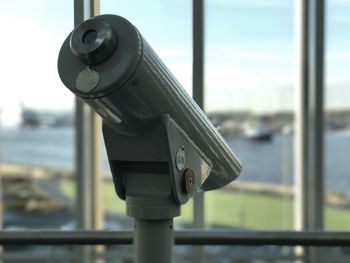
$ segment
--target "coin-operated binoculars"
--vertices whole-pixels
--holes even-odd
[[[180,215],[180,206],[188,201],[191,196],[197,192],[220,188],[235,179],[241,171],[240,163],[203,112],[187,94],[135,27],[124,18],[113,15],[101,15],[83,22],[67,37],[60,51],[58,62],[59,75],[65,86],[93,108],[103,118],[103,135],[117,195],[126,202],[127,214],[135,219],[135,234],[134,241],[137,263],[162,263],[171,262],[173,239],[173,218]]]

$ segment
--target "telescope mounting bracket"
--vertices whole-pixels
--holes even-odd
[[[187,135],[176,123],[169,115],[163,115],[161,118],[153,122],[142,134],[132,135],[126,135],[119,133],[105,124],[103,124],[103,133],[109,161],[116,191],[120,198],[127,201],[128,214],[134,217],[153,216],[157,214],[161,217],[171,216],[178,213],[173,211],[164,212],[166,207],[175,207],[187,202],[194,193],[201,190],[201,186],[209,174],[211,169],[211,162],[199,149]],[[151,216],[150,212],[142,211],[140,215],[134,208],[139,208],[142,206],[147,206],[148,210],[153,212]],[[149,215],[141,215],[145,213]]]

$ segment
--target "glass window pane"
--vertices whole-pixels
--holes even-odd
[[[261,1],[257,0],[245,1],[209,1],[206,5],[206,11],[205,96],[205,108],[209,116],[243,164],[243,172],[237,180],[220,192],[211,192],[206,194],[206,224],[211,227],[232,227],[262,229],[289,229],[293,227],[292,202],[293,147],[294,91],[293,87],[294,67],[293,57],[294,45],[294,1],[277,0]]]
[[[73,6],[70,1],[22,1],[14,0],[1,2],[0,17],[2,39],[0,43],[1,57],[0,72],[1,70],[0,101],[1,116],[0,147],[1,171],[3,183],[4,221],[4,229],[15,230],[21,230],[31,228],[59,228],[72,219],[73,213],[72,206],[73,200],[61,191],[60,186],[74,171],[74,141],[73,112],[74,100],[72,95],[61,83],[57,73],[57,58],[61,44],[73,26]]]
[[[326,55],[325,68],[326,72],[325,83],[325,126],[324,130],[325,142],[325,181],[326,201],[325,228],[331,230],[350,230],[350,181],[349,177],[350,135],[350,93],[349,88],[350,80],[348,72],[350,65],[350,40],[349,36],[350,32],[350,18],[349,14],[350,8],[350,2],[346,1],[326,1],[326,12],[327,14],[325,23],[326,33]]]

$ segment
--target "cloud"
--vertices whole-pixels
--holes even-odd
[[[329,18],[329,22],[327,23],[334,23],[349,24],[350,22],[350,15],[330,15]]]
[[[166,63],[167,66],[172,73],[186,91],[191,95],[192,93],[192,63],[190,62],[169,62],[171,63]]]
[[[15,108],[21,103],[27,106],[39,108],[73,108],[73,95],[64,87],[58,76],[57,69],[57,58],[63,37],[56,32],[51,30],[50,26],[41,24],[37,21],[20,18],[16,16],[5,16],[0,16],[0,24],[6,24],[11,20],[11,27],[3,27],[2,34],[7,37],[0,42],[1,58],[0,70],[2,73],[0,90],[1,94],[0,101],[0,106],[9,120],[10,112],[16,113]]]
[[[350,48],[348,52],[344,51],[342,52],[338,52],[334,50],[327,50],[326,55],[326,63],[345,63],[350,64]]]
[[[350,4],[350,0],[331,0],[329,4]]]
[[[191,60],[191,52],[190,52],[187,50],[179,48],[168,48],[163,47],[159,48],[155,48],[156,53],[161,57],[163,58],[170,59],[186,59],[190,58]]]
[[[228,46],[214,47],[216,46],[209,47],[206,51],[206,57],[209,63],[213,61],[218,62],[223,61],[235,63],[249,63],[253,65],[261,63],[266,63],[271,66],[284,64],[291,64],[293,60],[294,53],[293,47],[287,49],[284,44],[279,45],[281,46],[263,48],[255,47],[246,47],[240,46],[234,47]]]
[[[293,59],[293,55],[292,52],[288,52],[270,51],[260,51],[252,50],[254,51],[247,50],[244,50],[240,51],[235,54],[235,58],[242,60],[246,60],[258,62],[268,62],[272,64],[273,63],[291,63]]]
[[[267,8],[277,8],[275,9],[283,8],[287,8],[293,6],[293,3],[290,3],[290,1],[282,0],[215,0],[217,1],[212,1],[212,5],[215,5],[231,7],[239,6],[244,7]]]

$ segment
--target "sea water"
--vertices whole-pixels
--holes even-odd
[[[75,156],[75,133],[73,128],[52,128],[30,129],[2,129],[0,133],[0,162],[50,167],[66,170],[74,170]],[[241,161],[243,165],[243,171],[238,180],[240,181],[272,184],[281,185],[293,185],[294,163],[294,140],[293,135],[275,134],[271,141],[259,142],[237,137],[231,138],[227,138],[227,142]],[[325,186],[327,191],[332,191],[350,194],[350,131],[327,131],[325,134]],[[103,150],[103,164],[105,172],[109,172],[109,167],[104,147],[103,141],[101,141],[101,147]]]

